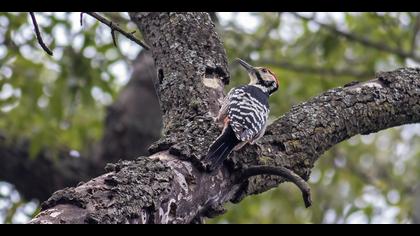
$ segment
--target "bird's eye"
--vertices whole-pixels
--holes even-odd
[[[262,71],[263,73],[267,73],[267,69],[263,68]]]

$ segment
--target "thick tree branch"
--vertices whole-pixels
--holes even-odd
[[[228,77],[227,66],[224,50],[208,15],[201,13],[131,13],[131,18],[139,27],[150,46],[155,59],[158,73],[157,89],[163,114],[164,138],[153,146],[153,156],[108,165],[108,173],[76,187],[56,192],[43,206],[43,211],[30,223],[181,223],[202,222],[202,218],[224,213],[222,205],[228,201],[238,202],[247,195],[262,192],[276,186],[285,180],[277,176],[256,176],[243,183],[237,181],[243,170],[251,166],[262,165],[274,167],[280,166],[291,170],[305,180],[309,178],[310,170],[320,155],[334,145],[356,134],[365,134],[396,126],[420,121],[420,70],[404,69],[378,74],[376,79],[331,90],[294,107],[270,126],[260,143],[261,150],[255,146],[248,146],[233,155],[219,171],[210,174],[200,170],[199,157],[205,155],[208,146],[220,132],[213,120],[219,105],[219,99],[223,97],[223,83]]]
[[[306,17],[296,13],[292,13],[293,15],[306,21],[311,21],[317,24],[323,28],[335,34],[345,38],[351,41],[357,42],[365,46],[373,48],[382,51],[386,52],[405,58],[410,58],[417,62],[420,62],[420,57],[414,54],[414,52],[407,52],[400,48],[394,48],[380,42],[376,42],[361,36],[348,32],[342,31],[331,25],[325,24],[316,20],[312,18]]]
[[[358,134],[368,134],[388,128],[405,124],[420,122],[420,69],[405,68],[390,72],[384,72],[376,74],[376,79],[361,83],[354,83],[344,87],[331,90],[306,102],[293,107],[290,111],[269,126],[264,137],[260,140],[260,144],[263,148],[262,152],[258,152],[252,147],[245,148],[234,156],[234,165],[238,168],[249,165],[275,165],[284,166],[291,169],[305,179],[309,178],[311,169],[318,158],[327,150],[336,144]],[[247,186],[244,195],[262,192],[279,184],[280,180],[269,177],[258,177]],[[260,156],[257,160],[254,156]]]
[[[378,74],[376,79],[366,82],[331,90],[291,109],[291,111],[272,124],[260,144],[264,149],[260,156],[255,146],[249,146],[234,155],[230,164],[231,171],[223,167],[216,175],[210,175],[199,171],[187,161],[183,161],[165,151],[133,162],[125,162],[110,166],[108,170],[113,171],[83,185],[56,193],[44,206],[46,210],[35,219],[33,223],[59,222],[59,220],[69,223],[185,223],[196,221],[204,216],[213,216],[222,213],[221,205],[229,200],[237,202],[244,196],[261,192],[276,186],[285,179],[279,177],[263,176],[254,177],[245,185],[238,185],[237,178],[231,177],[241,175],[244,167],[256,165],[284,166],[291,169],[305,179],[309,178],[310,170],[321,154],[334,145],[357,134],[365,134],[396,126],[420,121],[420,70],[412,69],[401,69],[396,71]],[[168,185],[172,191],[164,190]],[[155,186],[150,188],[145,186]]]

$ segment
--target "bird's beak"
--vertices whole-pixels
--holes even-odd
[[[239,58],[235,59],[238,61],[240,65],[244,67],[248,72],[249,73],[255,72],[255,68],[243,60]]]

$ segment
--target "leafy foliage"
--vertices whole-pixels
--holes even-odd
[[[32,140],[30,149],[33,157],[42,147],[55,148],[62,146],[79,150],[90,144],[101,136],[104,111],[104,105],[110,104],[121,86],[121,82],[116,80],[116,72],[112,70],[114,65],[121,62],[124,58],[121,52],[113,45],[111,37],[98,37],[106,34],[109,29],[86,17],[84,27],[78,25],[77,13],[62,13],[58,14],[36,13],[46,41],[54,51],[54,56],[50,57],[41,50],[32,31],[32,27],[26,13],[3,13],[1,17],[3,43],[0,64],[0,84],[3,99],[0,99],[0,114],[2,118],[0,122],[0,130],[6,130],[11,135],[18,137],[26,137]]]

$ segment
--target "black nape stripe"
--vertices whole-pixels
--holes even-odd
[[[263,80],[260,73],[258,72],[260,71],[256,71],[256,76],[259,82],[263,82]]]

